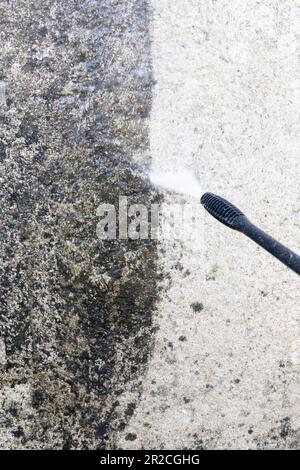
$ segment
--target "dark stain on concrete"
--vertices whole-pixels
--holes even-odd
[[[291,450],[295,450],[299,449],[300,441],[300,429],[294,429],[292,426],[290,417],[287,416],[278,422],[278,426],[271,429],[267,435],[256,437],[255,434],[255,429],[251,429],[252,433],[251,434],[255,436],[254,438],[255,442],[257,445],[257,449],[271,449],[282,450],[286,449]]]
[[[117,203],[119,194],[128,196],[128,201],[149,204],[153,197],[151,189],[131,162],[131,155],[138,154],[144,157],[145,166],[149,165],[148,117],[151,105],[152,81],[148,25],[150,14],[148,2],[144,0],[34,1],[1,2],[3,52],[0,75],[7,81],[6,103],[1,110],[5,118],[1,133],[0,158],[2,187],[1,196],[1,325],[0,336],[5,342],[6,362],[0,371],[2,387],[0,420],[4,436],[1,445],[5,448],[52,448],[77,449],[114,447],[114,437],[119,430],[123,430],[134,411],[141,384],[141,379],[151,352],[154,330],[152,320],[158,280],[156,247],[153,241],[99,241],[96,236],[96,209],[101,202]],[[131,401],[126,408],[120,399],[125,391],[131,391]],[[11,439],[5,433],[11,429]]]
[[[191,308],[192,308],[194,312],[198,313],[202,311],[204,308],[203,304],[200,302],[195,302],[191,304]]]

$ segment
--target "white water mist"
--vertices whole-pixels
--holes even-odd
[[[154,172],[150,173],[150,179],[153,185],[157,186],[163,189],[181,194],[188,196],[193,197],[200,199],[204,192],[198,180],[192,173],[187,171],[181,172],[162,172],[164,173]]]

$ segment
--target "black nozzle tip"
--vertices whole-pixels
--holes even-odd
[[[212,216],[225,225],[233,229],[237,230],[240,228],[238,222],[241,216],[245,215],[236,207],[232,204],[221,197],[216,195],[212,193],[205,193],[201,198],[201,203],[204,207]]]

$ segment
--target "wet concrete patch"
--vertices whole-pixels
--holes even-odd
[[[151,103],[152,76],[150,58],[149,24],[150,12],[148,2],[143,0],[117,1],[39,1],[32,3],[20,1],[1,4],[4,45],[0,76],[6,84],[5,97],[2,101],[3,129],[1,133],[1,268],[1,376],[0,411],[2,448],[103,448],[114,446],[114,435],[124,429],[134,410],[141,384],[141,378],[151,352],[154,329],[152,320],[158,279],[156,247],[153,241],[101,241],[96,238],[97,208],[101,202],[117,204],[119,195],[128,196],[128,201],[149,204],[154,195],[137,168],[132,164],[131,155],[138,155],[145,166],[149,165],[148,119]],[[119,398],[127,391],[132,400],[125,409]]]

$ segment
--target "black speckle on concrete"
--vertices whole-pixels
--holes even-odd
[[[205,428],[201,428],[199,433],[194,433],[191,437],[192,440],[189,449],[185,449],[188,450],[209,450],[215,447],[216,445],[216,441],[213,437],[209,437],[209,434]],[[216,436],[217,438],[217,433]]]
[[[281,424],[280,433],[279,433],[281,438],[286,438],[289,434],[291,432],[290,419],[288,416],[281,421]]]
[[[136,403],[129,403],[127,406],[127,408],[125,412],[125,416],[129,418],[129,417],[133,416],[134,412],[136,408]]]
[[[196,312],[201,312],[204,308],[203,304],[200,302],[196,302],[191,304],[191,308]]]
[[[128,441],[135,441],[137,437],[136,434],[132,433],[128,433],[125,437],[125,440]]]
[[[38,31],[38,34],[42,37],[46,37],[48,32],[48,30],[46,26],[41,27]]]
[[[299,449],[300,443],[300,428],[293,428],[292,426],[290,417],[288,416],[280,420],[277,427],[270,430],[268,434],[255,438],[255,440],[258,449],[277,449],[281,450],[286,449],[294,450]]]
[[[12,433],[17,439],[22,437],[24,436],[24,432],[22,428],[21,429],[20,425],[16,431],[12,431]]]
[[[34,117],[25,114],[21,122],[17,136],[17,137],[24,138],[25,142],[28,146],[30,145],[38,142],[38,127],[35,123],[34,121]]]
[[[102,422],[101,424],[100,422],[98,429],[96,431],[96,436],[99,437],[103,438],[103,437],[108,435],[108,433],[109,427],[107,422]]]
[[[187,340],[186,336],[182,335],[178,338],[179,340],[179,341],[183,342],[187,341]]]
[[[0,161],[3,161],[6,155],[6,146],[1,140],[0,142],[0,159],[1,159]]]
[[[42,404],[44,400],[44,397],[42,392],[36,389],[32,394],[31,400],[33,408],[39,408]]]

